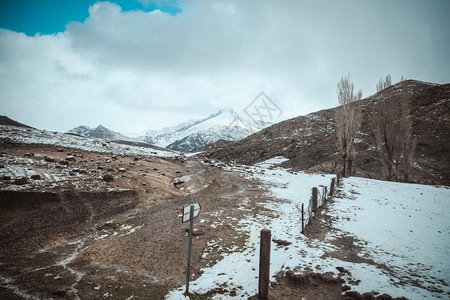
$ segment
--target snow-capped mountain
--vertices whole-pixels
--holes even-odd
[[[67,133],[75,134],[81,136],[91,138],[111,140],[111,141],[118,140],[132,141],[136,139],[133,139],[123,135],[118,132],[113,131],[101,125],[97,126],[96,128],[92,128],[88,126],[83,125],[74,128],[68,131]]]
[[[221,139],[231,141],[236,141],[244,138],[272,124],[265,122],[251,123],[244,120],[236,113],[232,110],[220,110],[219,112],[211,115],[205,119],[197,120],[192,120],[173,127],[168,127],[158,131],[148,131],[145,136],[141,138],[144,142],[177,151],[188,151],[196,149]]]

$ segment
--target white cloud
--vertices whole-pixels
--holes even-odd
[[[0,67],[1,113],[40,128],[67,130],[82,123],[92,126],[100,124],[122,132],[133,132],[159,128],[213,113],[220,108],[233,108],[239,113],[263,90],[283,109],[283,119],[336,105],[335,89],[338,79],[350,71],[357,87],[362,89],[365,96],[374,92],[377,79],[390,72],[394,80],[402,75],[415,79],[443,82],[448,81],[449,62],[443,49],[448,43],[447,27],[440,27],[442,35],[436,35],[436,28],[444,19],[431,16],[418,20],[416,15],[425,8],[412,5],[406,11],[395,11],[401,4],[384,8],[371,3],[322,1],[318,2],[284,1],[280,3],[265,1],[184,1],[183,12],[173,16],[162,12],[122,11],[118,5],[107,2],[98,2],[89,9],[89,17],[84,23],[74,22],[68,24],[65,32],[61,34],[29,37],[23,34],[0,29]]]

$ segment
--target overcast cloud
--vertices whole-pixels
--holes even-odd
[[[107,2],[99,2],[89,8],[89,18],[82,23],[69,22],[64,32],[53,35],[38,35],[31,37],[24,34],[0,28],[0,113],[38,128],[65,131],[81,124],[92,126],[102,125],[123,133],[139,132],[149,129],[158,129],[191,119],[205,117],[221,108],[230,108],[241,114],[246,106],[263,90],[284,112],[278,121],[336,105],[336,84],[340,78],[350,72],[356,88],[361,88],[365,97],[373,94],[379,78],[390,73],[394,81],[398,81],[402,75],[408,78],[440,83],[450,82],[450,22],[447,14],[450,9],[450,1],[186,1],[181,4],[182,12],[174,15],[159,12],[121,11],[120,6]]]

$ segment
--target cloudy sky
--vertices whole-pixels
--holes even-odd
[[[390,73],[395,83],[403,74],[406,78],[438,83],[450,83],[450,1],[379,0],[375,1],[353,0],[331,1],[195,1],[112,0],[108,2],[85,0],[0,0],[0,114],[42,129],[65,131],[82,124],[93,127],[100,124],[123,133],[132,133],[161,128],[194,118],[206,117],[222,108],[235,110],[240,115],[262,90],[283,112],[271,121],[286,119],[336,105],[336,85],[340,78],[350,72],[356,88],[362,89],[364,97],[374,94],[378,79]]]

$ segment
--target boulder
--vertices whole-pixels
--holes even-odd
[[[110,174],[107,174],[102,177],[102,178],[105,182],[109,182],[114,181],[114,177]]]
[[[29,182],[29,181],[28,177],[19,177],[15,179],[13,183],[13,184],[20,185],[28,184]]]

